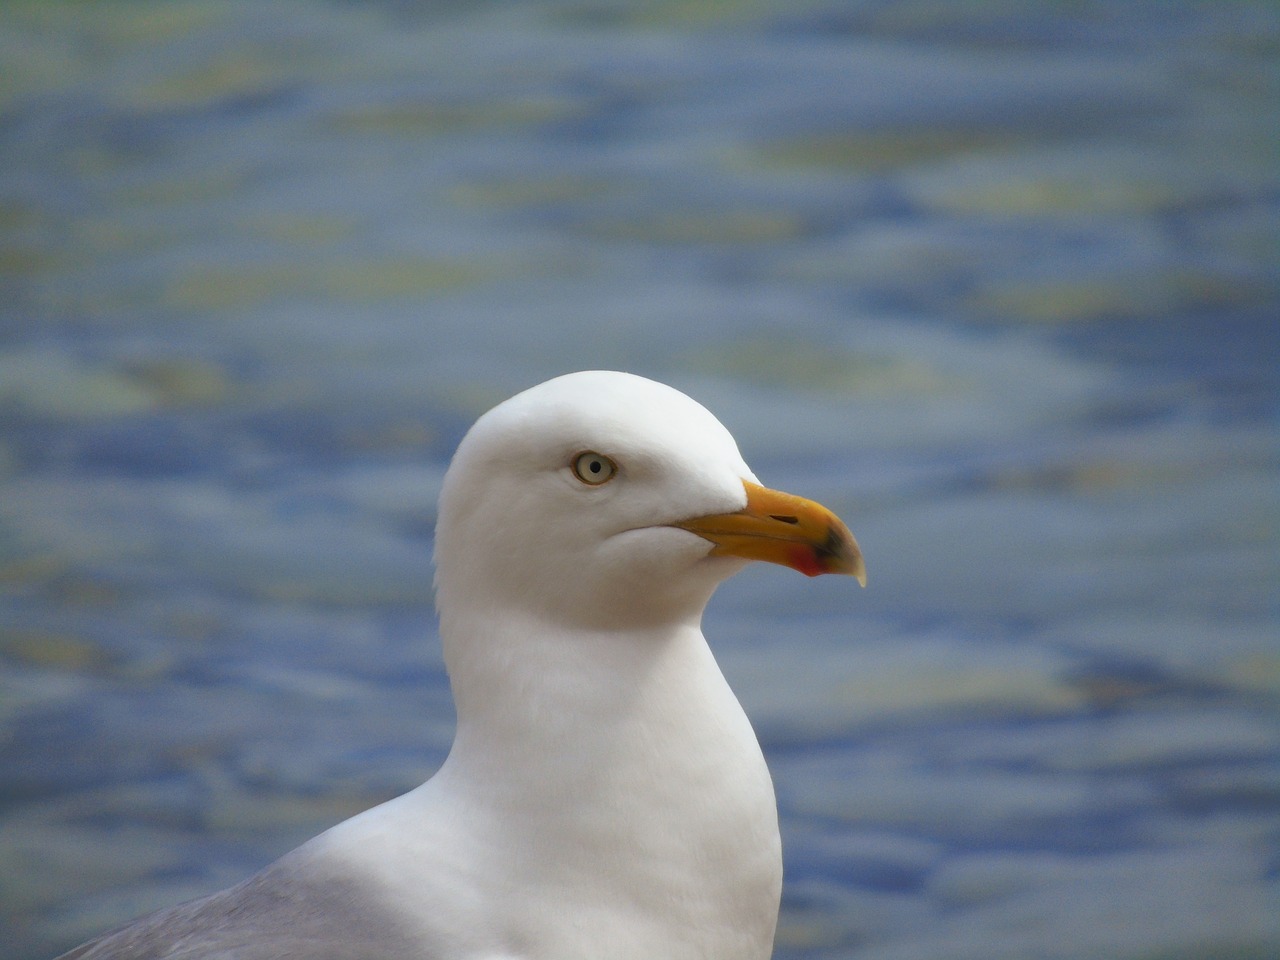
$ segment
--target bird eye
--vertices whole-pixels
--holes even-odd
[[[592,451],[580,453],[574,458],[572,466],[575,476],[581,481],[589,485],[601,485],[613,478],[617,471],[617,467],[613,460],[606,456]]]

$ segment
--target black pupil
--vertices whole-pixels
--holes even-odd
[[[589,465],[589,469],[592,473],[596,474],[600,473],[603,468],[602,463],[598,460],[592,460]]]

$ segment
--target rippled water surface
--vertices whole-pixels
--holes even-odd
[[[765,482],[824,500],[848,519],[869,557],[869,588],[752,568],[720,591],[705,630],[760,734],[778,785],[787,870],[778,959],[1266,958],[1280,953],[1280,642],[1277,631],[1277,307],[1280,303],[1280,15],[1271,3],[840,2],[547,0],[525,3],[45,2],[0,8],[0,929],[13,960],[46,957],[135,914],[229,884],[337,820],[419,783],[444,757],[453,724],[428,590],[435,492],[453,446],[477,413],[515,390],[576,367],[626,368],[682,387],[722,417]]]

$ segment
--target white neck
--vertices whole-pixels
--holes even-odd
[[[715,710],[719,703],[681,702],[677,695],[721,678],[695,620],[626,632],[566,629],[508,612],[503,617],[486,614],[442,617],[444,652],[458,715],[458,736],[454,751],[471,758],[471,751],[498,751],[507,761],[523,745],[571,747],[571,742],[614,738],[643,719],[650,727],[667,724],[668,711]]]
[[[629,633],[565,633],[484,613],[466,623],[448,618],[441,624],[446,637],[466,639],[462,650],[446,641],[446,655],[458,707],[458,730],[453,749],[441,772],[422,789],[428,797],[450,797],[508,861],[503,868],[514,881],[555,901],[558,891],[598,907],[600,931],[628,930],[637,951],[610,952],[611,956],[769,956],[782,874],[772,785],[753,731],[714,661],[696,621]],[[546,945],[546,956],[578,956],[557,929],[539,927],[542,921],[525,916],[523,936]],[[592,920],[579,916],[574,923],[589,930]]]

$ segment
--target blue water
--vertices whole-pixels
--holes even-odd
[[[787,866],[778,960],[1274,957],[1280,950],[1280,637],[1277,632],[1280,241],[1280,14],[1267,3],[606,2],[452,3],[45,2],[0,9],[0,922],[7,957],[44,958],[135,914],[230,884],[331,823],[421,782],[445,756],[453,726],[428,589],[435,492],[454,445],[477,414],[518,389],[573,368],[626,368],[683,388],[721,416],[763,481],[828,503],[848,520],[868,556],[869,587],[753,568],[722,588],[704,626],[757,729],[777,781]]]

